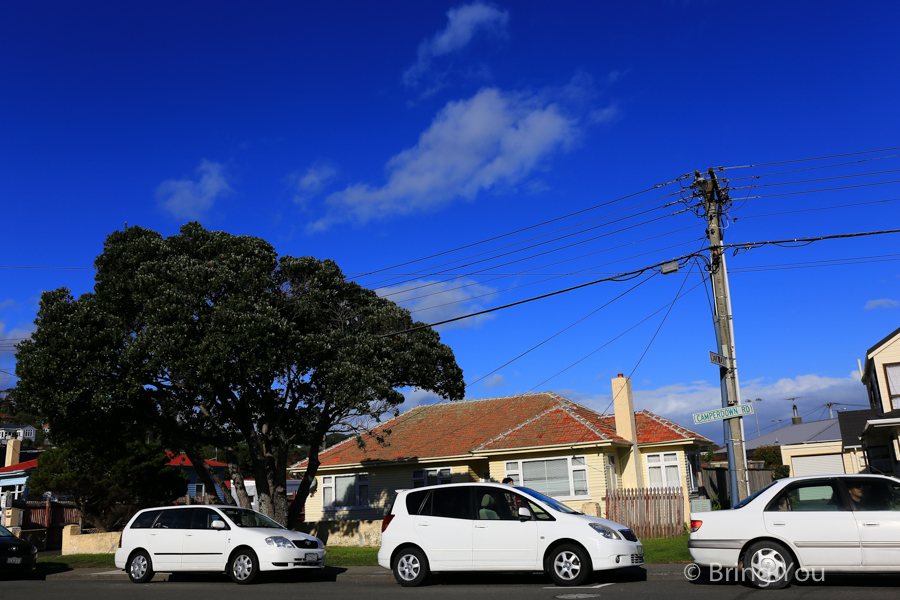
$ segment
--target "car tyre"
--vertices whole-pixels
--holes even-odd
[[[126,566],[126,570],[131,581],[140,584],[149,582],[153,578],[154,573],[149,555],[146,551],[141,550],[133,554],[130,558]]]
[[[592,564],[589,558],[581,547],[573,544],[563,544],[554,549],[550,554],[547,560],[546,570],[555,584],[561,586],[576,586],[584,583],[592,571]]]
[[[408,547],[401,550],[394,559],[392,570],[396,580],[402,587],[414,587],[422,584],[428,576],[429,572],[429,568],[427,558],[422,550],[416,547]]]
[[[752,544],[748,549],[744,558],[744,568],[749,570],[751,585],[759,589],[781,589],[790,584],[797,566],[793,564],[793,557],[784,545],[773,541],[765,541]]]
[[[259,573],[259,564],[257,556],[254,551],[248,548],[239,548],[231,557],[229,564],[229,574],[232,580],[237,584],[250,584],[256,579]]]

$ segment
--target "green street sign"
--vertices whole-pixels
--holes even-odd
[[[740,405],[732,406],[725,408],[717,409],[705,412],[693,414],[693,421],[695,425],[716,421],[744,416],[754,414],[753,406],[749,404],[742,404]]]

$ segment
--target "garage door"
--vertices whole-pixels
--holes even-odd
[[[844,466],[841,454],[825,454],[827,455],[804,456],[792,457],[793,476],[811,475],[821,475],[844,474]]]

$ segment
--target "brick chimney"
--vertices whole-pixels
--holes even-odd
[[[640,463],[640,456],[637,445],[636,425],[631,381],[622,374],[618,374],[616,378],[611,379],[614,402],[614,410],[616,430],[617,435],[632,443],[628,458],[623,468],[623,475],[626,482],[639,488],[643,487],[643,470]]]
[[[21,441],[17,439],[11,439],[7,441],[5,462],[4,467],[19,463]]]

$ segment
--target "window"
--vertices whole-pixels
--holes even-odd
[[[891,410],[900,409],[900,363],[896,363],[894,364],[888,364],[884,365],[885,376],[888,392],[890,398]]]
[[[476,488],[477,518],[481,520],[520,520],[518,513],[520,508],[528,508],[530,503],[521,496],[510,491],[494,488]]]
[[[197,483],[195,487],[195,496],[201,498],[205,497],[205,484],[201,483]]]
[[[216,512],[210,509],[200,508],[192,509],[192,513],[190,528],[193,529],[212,529],[212,522],[217,521],[224,521],[224,519]]]
[[[440,468],[435,468],[415,470],[412,473],[412,487],[416,488],[425,486],[447,484],[451,483],[451,467],[442,467]]]
[[[677,452],[671,452],[669,453],[663,453],[645,454],[645,460],[647,467],[649,487],[682,487],[682,483],[680,475],[680,471]]]
[[[322,492],[323,510],[335,510],[365,507],[369,507],[369,482],[367,473],[344,475],[322,476]]]
[[[426,490],[424,490],[417,492],[412,492],[407,495],[406,500],[407,511],[409,515],[430,514],[431,510],[429,501],[427,508],[425,507],[427,498],[430,492]]]
[[[474,518],[472,509],[471,494],[471,487],[467,486],[445,487],[447,488],[435,489],[432,493],[432,516],[436,517],[440,517],[472,520]]]
[[[505,470],[506,476],[512,478],[515,485],[521,485],[551,497],[589,497],[587,474],[586,456],[578,456],[531,460],[509,461],[505,463]]]
[[[618,478],[616,464],[616,456],[613,454],[605,454],[606,477],[607,489],[610,490],[618,489]]]
[[[856,511],[891,511],[896,512],[900,511],[900,483],[866,478],[844,480],[851,500],[851,508]]]
[[[135,519],[130,528],[137,529],[150,528],[156,519],[162,511],[156,510],[152,511],[144,512]]]
[[[789,511],[799,512],[820,511],[844,511],[844,506],[836,489],[831,483],[813,482],[795,485],[781,493],[766,507],[766,511],[776,511],[780,512]]]

